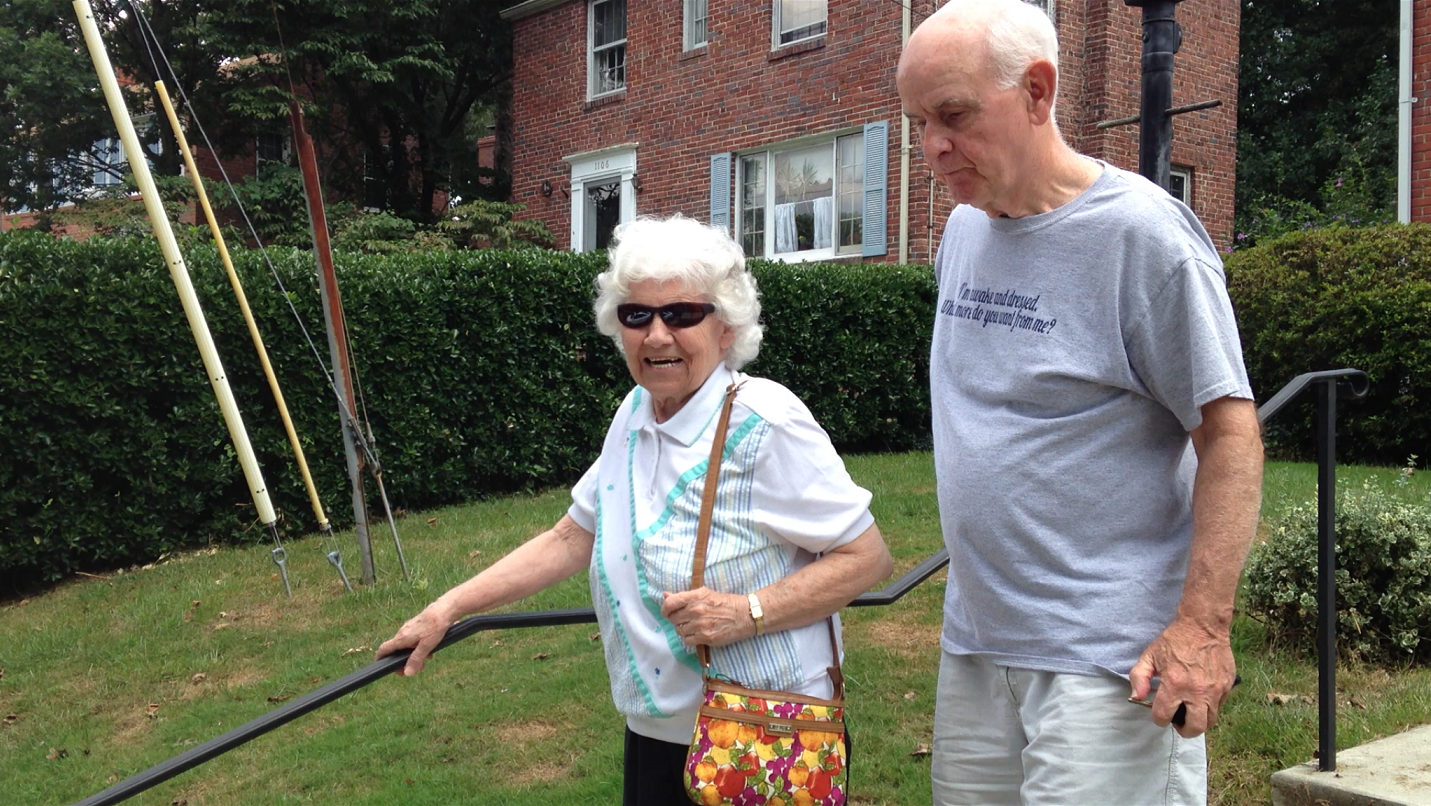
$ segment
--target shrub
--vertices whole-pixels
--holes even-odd
[[[478,199],[455,206],[435,226],[436,231],[450,239],[458,248],[520,248],[534,246],[552,246],[556,240],[542,221],[532,219],[518,220],[513,217],[525,209],[525,205]]]
[[[417,228],[414,223],[387,212],[360,212],[342,221],[334,229],[330,245],[334,250],[361,251],[377,254],[412,251],[418,247],[416,242]]]
[[[1252,192],[1238,195],[1236,223],[1238,245],[1249,247],[1293,232],[1333,226],[1368,227],[1396,222],[1396,195],[1395,176],[1384,164],[1348,147],[1335,170],[1319,190],[1317,203],[1272,193]]]
[[[931,447],[928,361],[937,291],[932,272],[928,266],[794,264],[752,260],[751,270],[759,283],[766,333],[759,357],[746,370],[752,374],[776,379],[797,393],[840,449],[866,451],[906,450]]]
[[[1357,230],[1336,228],[1295,234],[1231,255],[1226,262],[1229,290],[1236,312],[1252,387],[1264,400],[1302,372],[1349,367],[1367,372],[1371,391],[1365,399],[1339,406],[1339,456],[1349,461],[1398,466],[1408,454],[1431,455],[1431,321],[1431,227],[1395,225]],[[1308,459],[1314,448],[1313,404],[1310,398],[1277,417],[1268,433],[1269,448],[1284,455]]]
[[[265,163],[261,173],[244,177],[238,183],[229,185],[225,193],[222,185],[208,188],[209,198],[220,218],[231,222],[238,237],[225,236],[230,246],[246,241],[252,236],[247,225],[241,222],[245,214],[260,243],[279,246],[302,247],[312,244],[312,232],[301,171],[297,168],[279,163]],[[326,218],[332,230],[341,229],[346,219],[357,214],[354,204],[346,200],[326,204]]]
[[[25,579],[53,580],[78,568],[100,568],[146,560],[186,542],[239,539],[254,522],[249,495],[159,250],[153,241],[95,238],[79,243],[27,233],[0,233],[0,367],[0,494],[0,591]],[[594,275],[605,266],[604,256],[529,249],[380,254],[339,253],[337,266],[361,384],[393,505],[408,508],[439,506],[486,495],[570,483],[588,466],[631,379],[610,340],[595,331],[590,310]],[[761,355],[748,370],[784,382],[803,398],[841,449],[902,449],[929,444],[927,349],[935,286],[926,267],[755,264],[768,326]],[[310,253],[271,247],[274,269],[290,293],[279,294],[259,253],[238,249],[233,254],[330,518],[340,527],[351,520],[336,403],[288,306],[293,304],[326,365],[328,353]],[[256,356],[214,250],[196,247],[186,258],[273,501],[289,532],[313,528],[311,512]]]
[[[1336,573],[1339,652],[1373,662],[1431,661],[1431,507],[1394,500],[1371,479],[1360,490],[1344,491],[1337,496],[1336,529]],[[1317,635],[1317,507],[1315,501],[1293,507],[1276,521],[1269,539],[1253,547],[1247,568],[1246,603],[1248,611],[1265,619],[1272,634],[1311,652]]]

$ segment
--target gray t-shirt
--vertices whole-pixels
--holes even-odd
[[[980,654],[1004,665],[1077,674],[1127,673],[1147,646],[1171,620],[1180,597],[1191,543],[1191,492],[1197,462],[1187,433],[1201,423],[1200,406],[1224,396],[1252,398],[1220,260],[1206,231],[1187,208],[1145,178],[1105,165],[1102,175],[1080,196],[1051,212],[1018,219],[994,219],[966,205],[951,213],[936,261],[939,295],[931,353],[934,448],[943,531],[951,558],[941,645],[952,654]]]

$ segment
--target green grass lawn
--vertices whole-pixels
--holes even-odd
[[[399,522],[414,580],[403,581],[386,532],[375,534],[379,585],[345,596],[315,537],[288,546],[295,596],[286,600],[265,546],[189,551],[154,566],[97,579],[79,578],[36,598],[0,605],[0,802],[17,805],[71,803],[367,664],[373,648],[437,594],[483,567],[561,516],[569,500],[564,490],[409,515]],[[484,634],[442,652],[418,678],[383,680],[131,800],[142,804],[531,804],[619,802],[622,723],[611,707],[600,645],[594,624]],[[853,794],[860,805],[929,803],[928,757],[911,753],[929,741],[943,585],[941,574],[889,608],[854,609],[845,613],[854,741]],[[1315,660],[1266,643],[1259,623],[1239,616],[1234,638],[1243,680],[1210,739],[1214,804],[1267,804],[1271,772],[1309,759],[1316,746]],[[940,546],[931,456],[916,454],[849,457],[850,472],[875,493],[874,509],[901,573]],[[1431,671],[1341,667],[1338,745],[1348,747],[1431,720]],[[1314,466],[1272,463],[1267,470],[1265,517],[1314,494]],[[589,606],[585,575],[513,607],[528,610]],[[1376,472],[1396,494],[1426,501],[1431,480],[1419,474],[1405,488],[1389,484],[1398,471],[1345,467],[1338,481],[1349,486]],[[356,549],[345,549],[349,569],[357,568]],[[1270,694],[1289,695],[1284,705],[1272,704]]]

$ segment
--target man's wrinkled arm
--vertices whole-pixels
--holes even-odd
[[[1260,508],[1263,452],[1255,406],[1251,400],[1224,397],[1202,406],[1202,424],[1190,434],[1199,463],[1193,489],[1193,536],[1186,580],[1174,620],[1146,650],[1130,674],[1134,698],[1147,697],[1154,674],[1162,678],[1154,703],[1153,718],[1159,725],[1168,725],[1180,703],[1187,706],[1186,722],[1178,732],[1189,739],[1215,725],[1219,709],[1232,685],[1236,671],[1229,640],[1236,592],[1247,553],[1256,532]]]

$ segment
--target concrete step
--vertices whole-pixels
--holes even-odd
[[[1272,777],[1273,806],[1431,806],[1431,724],[1337,752],[1337,771],[1320,773],[1314,761],[1274,773]]]

